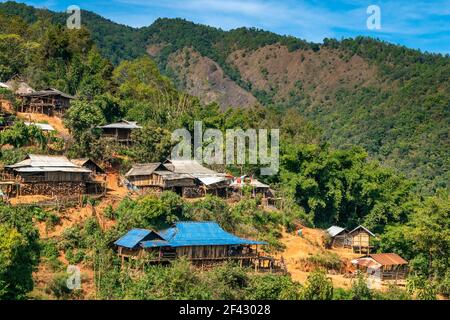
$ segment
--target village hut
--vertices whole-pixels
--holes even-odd
[[[351,261],[354,266],[360,271],[366,274],[370,287],[375,288],[379,288],[383,285],[390,283],[400,284],[404,283],[408,273],[408,262],[397,254],[393,253],[380,253],[378,254],[371,254]]]
[[[234,178],[230,185],[231,189],[235,192],[242,194],[242,190],[246,187],[251,188],[252,194],[254,197],[259,194],[263,196],[263,198],[274,198],[274,192],[270,188],[270,186],[261,182],[255,178],[245,175],[243,176]]]
[[[327,234],[329,235],[330,239],[330,245],[331,247],[340,248],[350,248],[352,244],[352,239],[349,235],[349,233],[347,229],[337,226],[331,226],[331,227],[327,229]]]
[[[113,140],[120,143],[128,144],[132,143],[132,131],[137,130],[143,128],[136,123],[138,122],[123,120],[122,121],[105,125],[99,127],[102,131],[102,137]]]
[[[3,174],[3,183],[13,182],[17,189],[9,191],[17,195],[26,195],[69,196],[85,194],[89,183],[93,183],[90,178],[91,170],[79,166],[73,163],[63,156],[34,155],[30,154],[24,160],[13,165],[5,166]]]
[[[159,194],[165,190],[170,190],[184,197],[187,188],[192,188],[196,186],[195,182],[195,178],[187,174],[175,173],[169,170],[161,163],[148,163],[146,164],[135,164],[125,175],[125,177],[131,186],[142,192],[149,193]]]
[[[231,181],[229,177],[224,173],[220,173],[205,167],[195,160],[166,160],[163,164],[168,170],[177,174],[183,174],[188,175],[194,178],[196,185],[193,187],[186,188],[184,196],[193,198],[203,196],[207,194],[212,194],[218,196],[227,197],[227,191]]]
[[[48,88],[48,89],[26,93],[20,93],[18,94],[22,102],[19,108],[20,112],[34,113],[38,113],[43,114],[50,116],[63,116],[70,106],[70,101],[76,97],[72,96],[53,88]]]
[[[363,252],[368,253],[370,253],[370,251],[373,247],[371,244],[371,239],[377,237],[372,232],[365,227],[361,225],[349,232],[349,237],[350,236],[352,240],[351,244],[354,252],[363,253]]]
[[[225,231],[216,222],[177,222],[171,228],[159,231],[136,229],[131,230],[126,234],[114,243],[117,247],[118,253],[122,261],[139,258],[144,258],[149,262],[160,263],[169,262],[177,258],[183,257],[195,264],[200,265],[206,265],[229,260],[234,260],[239,261],[241,265],[249,266],[253,266],[257,269],[261,268],[276,269],[277,265],[275,259],[269,257],[265,257],[258,253],[258,246],[268,244],[264,242],[246,239],[239,237]]]

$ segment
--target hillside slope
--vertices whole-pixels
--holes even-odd
[[[371,157],[399,170],[408,177],[417,179],[420,189],[428,193],[440,187],[447,187],[450,179],[450,146],[448,132],[450,121],[450,57],[425,53],[372,39],[361,37],[339,41],[325,38],[323,44],[310,43],[303,40],[256,29],[241,28],[229,31],[225,31],[179,19],[158,19],[148,27],[136,29],[115,23],[90,12],[83,12],[83,24],[91,31],[94,41],[102,53],[116,64],[124,59],[130,59],[149,53],[157,62],[162,73],[170,77],[181,90],[198,97],[205,103],[217,102],[223,107],[249,107],[257,104],[268,106],[281,112],[291,108],[297,109],[315,126],[323,130],[323,141],[337,148],[345,148],[351,145],[361,145],[368,151]],[[64,23],[66,14],[36,9],[12,2],[0,3],[0,13],[22,16],[26,21],[33,21],[45,14],[55,22]]]

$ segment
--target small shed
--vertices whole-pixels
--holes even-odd
[[[331,226],[331,227],[327,229],[327,232],[330,237],[331,241],[330,245],[333,247],[340,248],[350,248],[352,244],[352,239],[349,235],[348,229],[337,226]]]
[[[156,193],[160,193],[165,190],[171,190],[183,196],[186,188],[195,186],[195,178],[187,174],[173,172],[167,169],[163,164],[158,162],[159,163],[134,164],[130,170],[125,175],[125,177],[132,186],[144,192]]]
[[[247,186],[251,188],[254,198],[257,194],[261,194],[265,198],[269,198],[274,196],[273,192],[270,188],[270,186],[261,182],[255,178],[246,175],[242,175],[244,176],[234,178],[230,185],[233,191],[240,193],[242,193],[242,189]]]
[[[378,254],[371,254],[351,261],[356,268],[366,274],[368,278],[368,282],[371,287],[378,288],[382,285],[388,282],[400,283],[406,279],[408,272],[408,262],[397,254],[393,253],[380,253]]]
[[[186,189],[185,197],[193,198],[203,196],[206,194],[213,194],[219,196],[227,196],[227,190],[230,184],[231,180],[225,173],[220,173],[205,167],[202,164],[195,160],[167,160],[162,164],[170,171],[179,174],[187,174],[195,179],[195,188]]]
[[[138,122],[123,120],[122,121],[105,125],[99,127],[102,131],[102,137],[110,139],[122,143],[131,143],[132,141],[131,136],[133,131],[143,128],[136,123]]]
[[[372,232],[365,227],[361,225],[349,232],[349,237],[350,236],[352,240],[351,244],[354,252],[363,253],[361,252],[369,253],[373,246],[371,246],[371,239],[377,237]]]

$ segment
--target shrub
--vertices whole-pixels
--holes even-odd
[[[331,279],[326,276],[325,272],[320,270],[316,270],[309,275],[300,295],[302,300],[331,300],[333,297],[333,287]]]
[[[312,255],[306,258],[306,261],[314,266],[328,270],[339,270],[341,269],[342,263],[339,257],[336,253],[328,252],[327,252],[320,254]]]
[[[65,256],[70,265],[75,265],[81,263],[84,259],[85,258],[85,254],[84,250],[78,250],[68,249],[65,254]]]
[[[41,258],[43,258],[45,263],[54,271],[60,271],[63,265],[62,263],[59,259],[58,260],[59,256],[58,246],[56,241],[51,239],[52,240],[41,240],[39,244],[41,244],[40,245]]]
[[[289,276],[283,276],[271,274],[265,275],[256,275],[252,278],[250,287],[248,289],[248,294],[247,298],[254,300],[295,300],[299,299],[300,295],[301,287],[299,283],[293,282]]]
[[[104,209],[103,214],[107,219],[114,220],[115,218],[115,213],[111,205],[109,205]]]
[[[351,294],[351,299],[354,300],[372,300],[372,291],[368,288],[365,277],[362,273],[358,272],[356,280],[352,283]]]

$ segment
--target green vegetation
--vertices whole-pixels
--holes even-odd
[[[174,74],[167,67],[168,55],[189,46],[218,63],[229,77],[259,98],[264,106],[284,113],[287,107],[297,109],[317,128],[323,128],[323,140],[338,148],[347,148],[352,145],[358,145],[367,150],[370,157],[398,170],[417,181],[415,189],[431,194],[439,188],[448,187],[450,167],[448,154],[449,82],[450,68],[449,57],[421,52],[364,37],[343,40],[325,39],[322,45],[306,42],[293,37],[281,36],[258,29],[239,28],[228,32],[180,19],[158,19],[149,27],[135,29],[114,23],[90,12],[83,11],[83,25],[87,28],[77,31],[68,31],[61,27],[65,23],[66,15],[11,2],[0,3],[0,23],[3,31],[4,55],[0,60],[0,80],[7,80],[9,76],[17,73],[30,75],[31,83],[38,86],[50,85],[80,95],[94,97],[102,91],[109,91],[105,82],[112,68],[97,54],[100,53],[115,65],[144,56],[147,45],[159,45],[161,49],[156,58],[159,68],[167,75]],[[267,45],[280,43],[292,50],[334,50],[339,58],[348,61],[355,55],[360,56],[377,70],[371,85],[359,87],[339,87],[333,96],[323,97],[323,103],[314,102],[311,85],[298,80],[290,98],[282,99],[277,98],[277,86],[270,85],[270,90],[252,90],[252,84],[242,80],[239,71],[227,61],[228,56],[237,50],[250,52]],[[165,90],[157,105],[149,106],[146,102],[127,101],[126,105],[136,111],[129,114],[136,118],[150,119],[156,112],[158,116],[166,117],[161,111],[170,106],[180,108],[176,100]],[[146,69],[146,62],[141,61],[142,67]],[[133,91],[135,86],[124,86],[129,88]],[[60,32],[64,37],[55,37]],[[129,68],[125,62],[121,67]],[[92,47],[93,42],[98,49]]]
[[[0,204],[0,299],[12,300],[17,299],[25,299],[28,292],[32,290],[33,286],[32,272],[37,265],[39,258],[38,231],[33,225],[33,216],[39,212],[39,209],[22,207],[23,208],[16,208]]]
[[[335,224],[345,225],[351,228],[362,223],[377,232],[382,231],[385,225],[390,222],[404,222],[410,206],[412,183],[391,170],[384,168],[377,163],[368,161],[367,153],[358,147],[347,150],[333,150],[315,145],[288,145],[281,158],[282,162],[280,176],[281,184],[287,191],[306,212],[313,214],[315,226],[326,227]]]
[[[95,284],[99,298],[172,299],[337,299],[433,299],[438,293],[448,296],[450,291],[449,253],[450,237],[448,178],[449,168],[448,146],[449,92],[449,57],[427,54],[365,38],[337,41],[328,39],[321,46],[259,30],[243,28],[227,32],[181,20],[159,19],[150,27],[137,30],[115,24],[90,13],[85,13],[86,29],[68,30],[62,26],[63,15],[8,2],[0,4],[0,82],[16,74],[23,77],[35,88],[55,87],[77,97],[63,120],[72,137],[66,142],[18,122],[0,133],[1,165],[10,164],[21,160],[27,152],[62,153],[78,158],[86,156],[127,169],[131,163],[159,161],[169,156],[171,147],[170,132],[178,128],[186,128],[193,133],[193,121],[202,120],[205,128],[225,129],[236,128],[281,128],[280,173],[271,177],[259,177],[256,165],[232,165],[220,169],[235,174],[252,174],[273,186],[282,200],[282,211],[269,211],[261,208],[259,199],[247,197],[233,206],[212,195],[192,204],[171,193],[165,193],[159,198],[149,196],[136,199],[125,198],[116,209],[108,206],[105,216],[117,223],[105,232],[94,217],[65,230],[57,241],[39,241],[33,221],[44,221],[50,230],[58,221],[56,215],[34,208],[0,206],[0,299],[24,299],[33,287],[31,274],[40,259],[58,273],[63,267],[59,259],[59,251],[63,251],[69,263],[84,263],[96,270]],[[392,288],[385,294],[369,291],[359,277],[350,291],[333,289],[330,279],[321,271],[313,272],[302,287],[287,276],[257,275],[233,265],[227,265],[208,272],[194,271],[186,261],[178,261],[168,268],[147,266],[141,261],[136,262],[143,272],[141,277],[133,277],[123,269],[109,245],[130,228],[163,228],[178,220],[214,220],[229,232],[267,241],[271,252],[281,251],[283,247],[279,240],[283,227],[292,232],[299,224],[324,228],[334,224],[349,227],[364,224],[379,235],[377,249],[381,252],[395,252],[409,260],[412,274],[406,294]],[[287,45],[290,50],[337,50],[345,60],[357,54],[378,69],[376,85],[354,89],[339,89],[329,104],[312,105],[306,83],[298,82],[292,96],[299,102],[287,107],[276,99],[276,90],[259,92],[258,97],[266,105],[262,107],[229,109],[224,111],[215,103],[205,105],[178,90],[169,78],[160,73],[159,68],[169,75],[165,64],[169,54],[188,46],[218,62],[230,77],[250,91],[252,85],[241,82],[239,73],[226,62],[227,55],[238,49],[250,51],[275,42]],[[131,146],[120,146],[100,138],[98,126],[124,118],[138,122],[144,129],[134,134],[135,143]],[[62,288],[64,278],[57,273],[47,290],[58,298],[75,298]],[[333,256],[313,256],[310,261],[325,268],[337,268],[337,262]],[[145,55],[145,44],[165,44],[156,62]],[[12,98],[2,90],[2,97]]]

